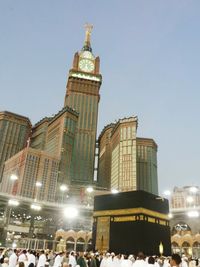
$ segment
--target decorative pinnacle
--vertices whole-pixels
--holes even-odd
[[[84,26],[85,30],[86,30],[85,37],[85,43],[89,44],[88,43],[90,44],[90,40],[91,34],[93,27],[93,25],[91,24],[86,23]]]
[[[87,22],[84,26],[85,30],[85,40],[83,50],[88,51],[92,51],[91,45],[90,42],[91,38],[91,34],[93,27],[93,25],[88,23]]]

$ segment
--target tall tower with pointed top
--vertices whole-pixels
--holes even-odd
[[[98,105],[100,97],[99,92],[102,80],[101,74],[99,73],[100,61],[99,57],[95,57],[92,51],[91,42],[91,34],[92,26],[87,24],[86,27],[85,40],[84,45],[81,51],[75,53],[72,67],[69,72],[66,90],[65,101],[64,105],[75,109],[79,114],[74,147],[73,145],[72,159],[70,169],[70,175],[69,179],[72,184],[88,185],[93,183],[94,167],[95,149],[97,125],[98,113]]]

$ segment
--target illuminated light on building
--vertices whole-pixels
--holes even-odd
[[[36,182],[36,187],[42,187],[42,183],[39,181]]]
[[[19,201],[12,199],[11,198],[8,202],[8,205],[13,206],[18,206],[19,205]]]
[[[117,194],[119,191],[116,189],[112,189],[111,192],[113,194]]]
[[[92,187],[88,187],[86,190],[88,193],[92,193],[94,190]]]
[[[165,196],[170,196],[171,195],[171,191],[169,190],[165,190],[164,193]]]
[[[77,208],[73,207],[68,207],[64,209],[64,214],[66,218],[71,219],[72,219],[78,216],[78,212]]]
[[[10,178],[13,182],[14,181],[18,180],[18,176],[16,174],[12,174]]]
[[[36,204],[32,204],[31,207],[31,209],[38,211],[40,211],[42,209],[40,205]]]
[[[190,187],[189,191],[192,193],[196,193],[198,190],[198,188],[196,187]]]
[[[199,216],[199,212],[195,210],[191,211],[190,211],[187,213],[188,217],[193,218],[198,218]]]
[[[173,214],[171,213],[169,213],[168,216],[170,219],[173,218]]]
[[[63,185],[60,186],[60,190],[63,191],[63,192],[68,190],[68,187],[67,186],[63,184]]]
[[[192,196],[188,196],[186,199],[187,202],[189,203],[193,203],[194,202],[194,198]]]

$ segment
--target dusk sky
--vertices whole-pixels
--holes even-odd
[[[88,22],[93,24],[92,43],[93,53],[100,56],[103,81],[100,92],[101,96],[99,108],[99,115],[98,134],[104,126],[121,118],[137,115],[139,121],[137,137],[153,138],[158,145],[158,167],[159,189],[160,193],[167,189],[173,190],[173,186],[200,185],[200,33],[200,1],[196,0],[164,0],[119,0],[83,0],[0,0],[0,111],[7,110],[29,117],[33,125],[42,118],[57,113],[63,106],[67,76],[72,63],[74,53],[82,48],[84,40],[84,24]]]

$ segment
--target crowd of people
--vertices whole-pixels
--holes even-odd
[[[115,255],[115,253],[107,253],[77,252],[72,251],[70,252],[62,252],[56,253],[52,251],[48,250],[44,251],[44,250],[37,251],[29,250],[5,249],[0,249],[0,267],[196,267],[196,266],[200,267],[200,260],[196,259],[189,258],[184,255],[183,254],[181,258],[178,254],[174,254],[169,257],[164,257],[150,256],[146,257],[141,251],[137,256],[131,255],[127,255],[121,254]]]

